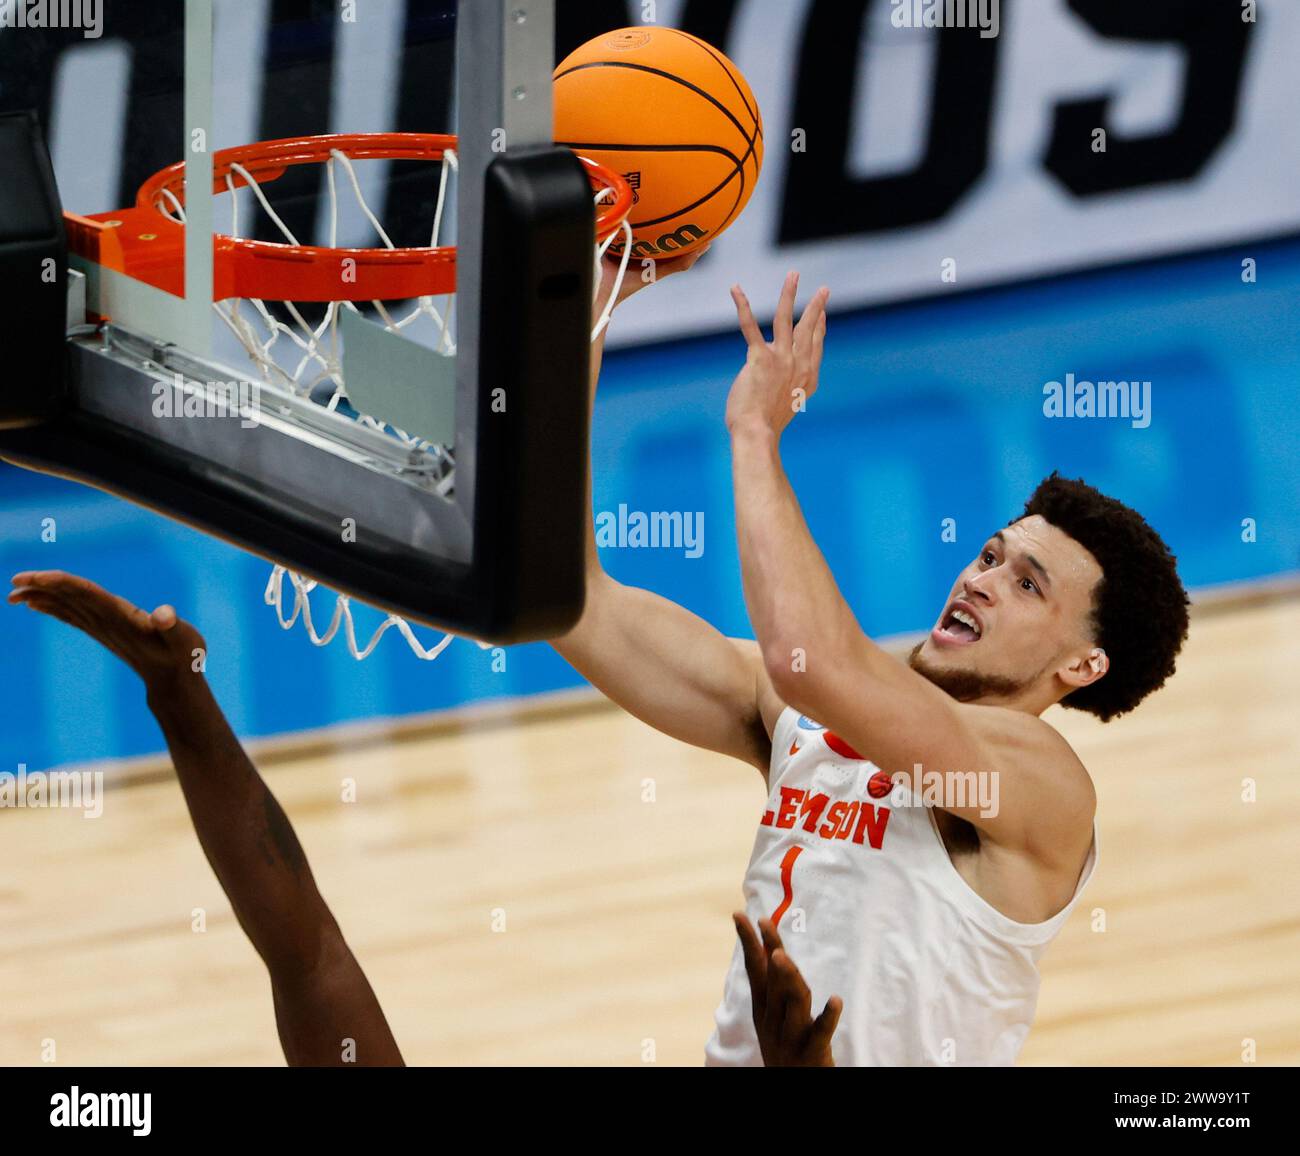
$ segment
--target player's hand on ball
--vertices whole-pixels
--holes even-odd
[[[206,650],[203,638],[195,628],[179,619],[171,605],[160,606],[151,614],[86,579],[60,571],[29,571],[14,575],[8,601],[14,605],[24,605],[76,627],[106,647],[138,673],[150,688],[159,687],[192,670],[195,650]]]
[[[755,318],[748,299],[738,285],[732,289],[741,329],[748,345],[746,363],[733,384],[727,403],[726,420],[729,431],[754,423],[779,435],[817,389],[827,324],[826,305],[831,291],[822,287],[806,307],[797,326],[793,321],[799,274],[791,272],[783,287],[773,324],[773,341],[767,342]]]
[[[783,948],[779,935],[769,920],[759,920],[762,943],[744,913],[736,913],[733,917],[741,943],[751,990],[753,1018],[765,1066],[834,1066],[831,1042],[843,1008],[842,1000],[836,996],[831,998],[816,1020],[811,1015],[811,993],[800,972]]]
[[[643,289],[669,276],[689,270],[709,249],[711,245],[705,245],[684,256],[667,260],[643,261],[634,257],[630,258],[615,302],[616,306]],[[599,317],[616,283],[622,258],[607,254],[601,261],[601,279],[593,310],[593,319]]]

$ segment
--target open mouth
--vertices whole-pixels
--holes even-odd
[[[969,645],[979,641],[983,632],[982,624],[974,614],[961,603],[950,608],[932,634],[932,639],[938,644],[948,646],[960,646]]]

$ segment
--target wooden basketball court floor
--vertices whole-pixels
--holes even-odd
[[[588,694],[505,715],[338,732],[258,752],[259,765],[298,829],[321,887],[378,993],[408,1062],[420,1064],[699,1064],[733,943],[730,921],[765,793],[754,770],[670,741]],[[1069,711],[1052,715],[1093,772],[1099,789],[1100,866],[1090,889],[1046,958],[1038,1016],[1021,1063],[1237,1065],[1252,1040],[1258,1064],[1300,1064],[1300,752],[1295,705],[1300,653],[1300,601],[1293,596],[1257,598],[1199,611],[1176,679],[1131,717],[1103,726]],[[4,870],[0,890],[0,1064],[39,1064],[51,1039],[59,1064],[280,1064],[266,977],[202,857],[169,767],[157,760],[124,769],[98,820],[65,810],[0,810]],[[357,802],[341,802],[345,779],[356,781]],[[207,911],[207,931],[191,930],[196,907]]]

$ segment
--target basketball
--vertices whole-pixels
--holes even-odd
[[[753,193],[763,162],[763,130],[759,106],[744,76],[726,56],[699,38],[671,28],[631,27],[594,38],[569,55],[555,70],[554,121],[556,140],[624,175],[632,186],[635,200],[628,220],[633,232],[632,257],[656,259],[680,256],[714,240],[736,220]],[[621,256],[624,243],[619,233],[609,251]]]

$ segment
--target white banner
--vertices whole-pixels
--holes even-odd
[[[735,323],[727,288],[740,281],[759,311],[770,312],[784,273],[798,267],[808,285],[829,284],[835,310],[925,296],[1300,231],[1300,0],[656,0],[556,0],[559,54],[616,25],[643,22],[682,27],[718,44],[747,75],[765,119],[765,168],[748,208],[691,275],[628,303],[612,329],[613,345],[717,331]],[[268,0],[219,0],[215,30],[216,146],[240,144],[267,134],[443,127],[452,73],[450,51],[437,54],[436,35],[450,36],[453,8],[446,0],[364,0],[353,24],[328,5],[284,9]],[[176,159],[179,147],[180,37],[148,0],[106,6],[103,37],[0,27],[0,107],[37,107],[43,114],[65,207],[88,213],[129,203],[143,177]],[[423,221],[429,206],[395,189],[382,203],[383,220]],[[301,188],[297,227],[321,238],[320,184]]]
[[[928,0],[737,0],[724,49],[744,72],[759,98],[765,123],[766,167],[746,212],[692,273],[639,296],[620,310],[610,344],[625,344],[718,330],[735,324],[727,288],[739,281],[757,309],[770,316],[784,273],[799,269],[808,296],[820,283],[831,286],[833,310],[938,294],[1300,231],[1300,4],[1285,0],[1157,0],[1128,5],[1105,0],[1001,0],[997,36],[909,27],[916,12],[944,8]],[[659,20],[671,24],[697,5],[660,3]]]

